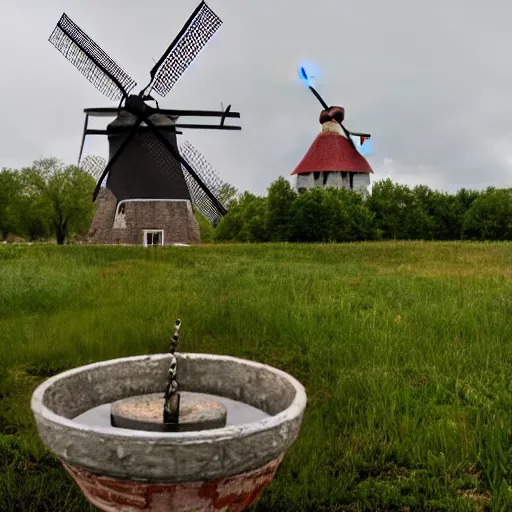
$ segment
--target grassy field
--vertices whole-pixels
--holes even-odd
[[[112,247],[0,246],[0,511],[91,511],[69,478],[39,441],[29,406],[31,392],[44,378],[64,369],[109,358],[166,351],[175,318],[182,318],[181,351],[230,354],[269,363],[291,373],[306,386],[309,401],[300,438],[288,453],[274,481],[255,506],[256,511],[445,511],[512,510],[512,244],[414,243],[369,243],[344,245],[232,245],[155,249]]]

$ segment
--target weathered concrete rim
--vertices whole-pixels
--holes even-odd
[[[261,421],[198,432],[166,433],[158,433],[146,431],[136,431],[139,439],[153,439],[162,437],[170,439],[191,440],[200,439],[205,441],[211,438],[217,438],[230,435],[254,433],[262,429],[267,429],[302,413],[307,401],[305,390],[301,383],[290,375],[280,370],[265,364],[229,356],[220,356],[208,354],[179,353],[181,358],[193,359],[229,360],[278,374],[291,383],[297,392],[293,402],[289,407],[276,415],[266,418]],[[43,404],[44,393],[55,383],[65,377],[85,372],[90,369],[102,366],[108,367],[116,363],[147,361],[154,361],[169,358],[168,354],[158,354],[147,356],[135,356],[98,362],[71,369],[60,373],[46,380],[35,389],[31,399],[31,408],[34,413],[57,424],[84,431],[112,435],[112,429],[93,426],[90,427],[56,414]],[[116,432],[116,437],[134,437],[133,431],[124,431]]]
[[[66,463],[80,467],[95,473],[121,478],[148,481],[182,481],[209,480],[232,475],[257,468],[285,452],[298,436],[307,399],[304,388],[295,378],[280,370],[264,364],[229,356],[180,353],[178,359],[194,364],[228,363],[241,370],[254,370],[264,376],[282,379],[293,388],[293,398],[288,406],[276,414],[260,421],[197,432],[179,432],[175,433],[121,430],[84,425],[55,412],[45,405],[45,394],[62,380],[102,368],[106,369],[118,365],[135,365],[142,363],[165,363],[170,354],[134,356],[95,363],[65,371],[46,380],[33,393],[31,404],[41,438],[50,449]]]

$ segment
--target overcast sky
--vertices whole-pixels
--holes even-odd
[[[209,0],[209,4],[225,23],[160,105],[169,108],[218,109],[221,102],[241,112],[242,132],[188,131],[182,135],[209,160],[223,180],[261,195],[277,176],[289,176],[318,133],[320,105],[297,77],[297,68],[303,60],[313,62],[320,72],[314,83],[328,104],[345,106],[347,129],[372,133],[374,180],[389,177],[396,181],[413,185],[421,183],[451,192],[463,187],[512,186],[512,66],[508,60],[512,43],[512,2],[505,0],[362,0]],[[64,11],[142,86],[148,81],[150,70],[200,0],[1,0],[0,45],[2,86],[1,105],[0,167],[22,167],[43,156],[56,156],[68,163],[76,163],[84,121],[83,108],[113,105],[46,40]],[[96,136],[86,142],[85,153],[108,155],[105,138]]]

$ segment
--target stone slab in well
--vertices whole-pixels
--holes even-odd
[[[197,431],[224,427],[226,425],[227,411],[225,406],[210,397],[206,397],[196,393],[182,392],[180,395],[179,420],[178,424],[164,424],[163,419],[164,400],[163,393],[156,393],[134,396],[114,402],[111,406],[111,420],[112,426],[129,429],[164,432],[174,432]]]

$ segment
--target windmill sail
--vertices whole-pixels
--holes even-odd
[[[151,71],[151,89],[157,92],[160,96],[165,97],[188,67],[222,24],[222,20],[213,12],[207,4],[203,1],[199,5],[184,26],[180,32],[156,64]]]
[[[86,34],[64,13],[50,36],[49,40],[95,87],[112,100],[118,100],[129,93],[137,83]]]
[[[180,152],[182,156],[195,171],[201,180],[217,199],[219,199],[220,192],[223,184],[215,170],[211,165],[192,144],[186,141],[180,145]],[[198,210],[211,224],[216,225],[220,220],[223,214],[216,208],[212,208],[210,203],[204,193],[197,183],[183,167],[184,174],[190,192],[192,201]]]
[[[213,167],[199,151],[188,141],[185,141],[179,145],[180,153],[184,159],[188,162],[191,167],[195,169],[198,175],[213,194],[218,198],[223,184],[219,176]]]
[[[80,164],[80,168],[94,177],[95,180],[98,181],[103,172],[106,167],[107,163],[106,159],[100,156],[96,155],[87,155]]]

